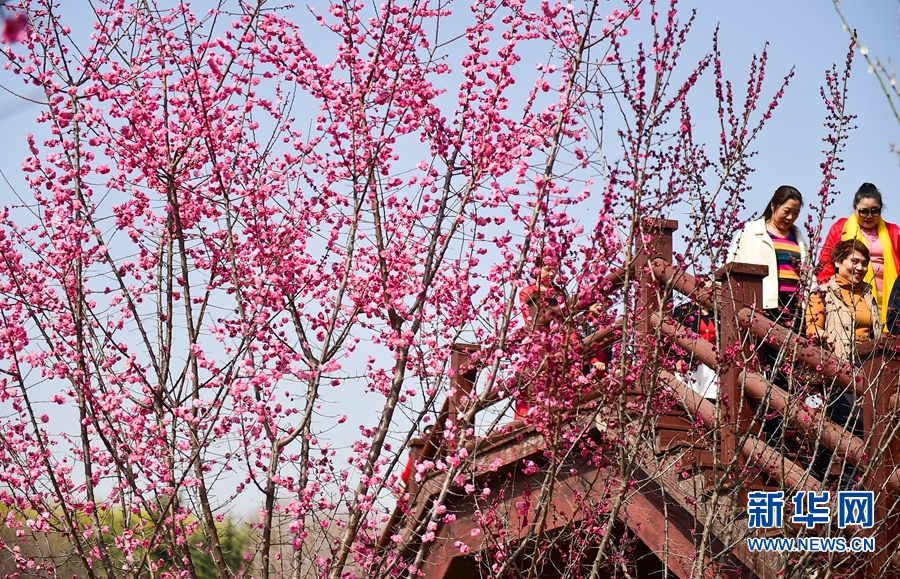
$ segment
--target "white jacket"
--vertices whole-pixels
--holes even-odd
[[[769,273],[762,281],[763,302],[761,306],[766,309],[779,308],[778,295],[778,269],[775,249],[767,230],[765,220],[761,218],[755,221],[747,222],[741,231],[735,238],[729,250],[727,263],[736,262],[769,266]],[[799,248],[802,264],[806,265],[808,261],[808,243],[795,225],[793,228]],[[801,279],[803,274],[801,270]]]

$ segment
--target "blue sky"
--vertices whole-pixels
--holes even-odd
[[[770,95],[780,78],[794,66],[795,74],[781,104],[757,144],[756,173],[750,178],[757,199],[748,198],[748,213],[761,211],[773,190],[781,184],[793,184],[809,199],[814,199],[820,186],[824,128],[825,108],[818,90],[824,84],[824,71],[834,63],[842,66],[850,42],[838,15],[829,0],[720,2],[700,0],[681,4],[681,9],[696,5],[698,17],[691,43],[698,52],[708,49],[711,33],[718,22],[720,29],[720,40],[726,71],[733,79],[740,79],[739,72],[746,70],[752,55],[760,52],[768,40]],[[850,85],[849,109],[858,116],[844,155],[844,170],[838,177],[836,188],[842,193],[829,213],[840,216],[850,213],[853,193],[863,181],[875,183],[883,193],[888,207],[884,217],[891,221],[900,221],[900,187],[897,155],[890,151],[891,143],[900,143],[900,128],[874,75],[869,74],[863,57],[857,53]],[[900,56],[900,4],[895,0],[843,0],[841,9],[872,57],[877,56],[883,61]]]
[[[808,198],[814,198],[820,186],[825,109],[818,91],[824,80],[824,71],[834,63],[843,64],[849,39],[835,10],[829,0],[793,0],[785,3],[773,0],[734,1],[687,0],[679,4],[680,17],[685,18],[692,8],[697,8],[697,20],[689,40],[684,65],[709,51],[714,27],[720,25],[720,39],[726,76],[743,83],[752,55],[760,52],[768,41],[769,65],[767,96],[771,94],[783,76],[794,66],[796,73],[778,111],[757,142],[756,172],[750,179],[757,199],[748,198],[747,216],[761,209],[771,192],[780,184],[793,184]],[[863,181],[873,182],[883,191],[888,208],[885,218],[900,221],[900,187],[897,155],[890,151],[891,143],[900,142],[900,125],[895,118],[874,75],[869,74],[864,59],[857,54],[851,81],[850,109],[859,117],[843,157],[845,170],[840,174],[836,186],[842,194],[830,215],[849,214],[852,194]],[[840,6],[871,55],[886,61],[900,53],[900,3],[894,0],[844,0]],[[4,153],[0,159],[0,170],[12,186],[26,196],[19,166],[26,155],[25,134],[36,131],[33,120],[38,108],[4,91],[0,92],[0,130],[4,136]],[[711,109],[708,115],[694,113],[698,133],[715,138],[715,114]],[[0,179],[0,205],[16,204],[10,185]],[[712,75],[706,74],[695,94],[712,95]],[[18,79],[0,75],[1,85],[22,92]],[[300,6],[291,16],[300,21],[308,16]]]

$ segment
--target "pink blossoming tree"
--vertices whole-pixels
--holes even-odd
[[[334,2],[317,9],[287,9],[259,1],[221,2],[209,8],[111,0],[93,3],[90,32],[74,26],[69,5],[28,0],[11,8],[4,34],[5,85],[20,81],[41,91],[43,104],[22,167],[26,193],[0,213],[0,512],[5,517],[1,548],[9,577],[412,577],[423,571],[443,529],[457,518],[454,500],[467,496],[478,505],[477,525],[452,547],[465,555],[474,536],[491,538],[473,560],[482,574],[533,578],[552,561],[562,577],[612,575],[635,564],[635,542],[616,522],[639,469],[656,460],[649,439],[658,419],[681,406],[661,377],[677,367],[672,341],[650,322],[672,308],[671,285],[645,286],[650,264],[638,258],[665,216],[682,212],[673,262],[702,279],[722,265],[753,170],[753,140],[772,116],[789,77],[769,85],[765,52],[753,61],[740,97],[728,79],[713,36],[709,54],[692,63],[681,55],[693,19],[660,2],[475,0],[470,6],[416,0],[378,4]],[[503,494],[480,482],[479,467],[480,440],[511,431],[509,414],[479,426],[475,413],[491,404],[503,410],[525,400],[522,427],[540,437],[543,452],[515,472],[547,481],[570,476],[578,459],[608,473],[568,516],[555,505],[552,482],[539,484],[509,512]],[[847,126],[839,73],[829,76],[830,136],[823,189],[809,225],[820,223]],[[524,324],[519,297],[539,264],[553,263],[559,294],[554,315]],[[612,337],[604,367],[594,365],[575,327],[578,310],[590,310],[591,331]],[[441,452],[411,464],[410,487],[401,479],[408,443],[429,423]],[[694,140],[695,116],[712,114],[721,132],[712,143]],[[717,108],[691,106],[702,80],[712,89]],[[357,425],[345,421],[362,396],[375,411]],[[441,480],[426,506],[411,488]],[[464,342],[468,366],[453,368],[453,345]],[[462,374],[478,367],[477,384],[461,393]],[[722,488],[744,467],[725,464]],[[411,519],[403,533],[391,518]],[[256,514],[238,520],[249,504]]]

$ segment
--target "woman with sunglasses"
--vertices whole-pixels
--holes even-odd
[[[835,274],[832,256],[832,248],[842,240],[858,239],[867,246],[871,257],[865,281],[873,286],[881,317],[881,324],[885,323],[888,310],[888,302],[892,288],[900,270],[900,251],[898,251],[898,238],[900,230],[896,224],[886,222],[880,217],[883,209],[882,195],[873,183],[863,183],[856,192],[853,203],[854,212],[850,217],[840,219],[831,227],[821,251],[817,278],[820,284],[827,283]]]

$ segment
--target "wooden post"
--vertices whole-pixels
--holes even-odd
[[[457,343],[452,346],[451,361],[450,387],[452,392],[447,420],[453,427],[454,436],[465,438],[467,429],[472,425],[461,420],[470,406],[473,402],[474,386],[477,379],[478,368],[471,360],[471,355],[480,348],[476,345],[461,343]],[[457,447],[462,440],[456,440],[452,446]],[[446,428],[446,425],[439,425],[440,428]]]
[[[743,369],[743,361],[748,360],[753,356],[744,330],[739,326],[737,313],[744,307],[758,307],[762,302],[762,279],[768,275],[768,266],[737,263],[730,263],[716,272],[716,281],[722,283],[724,299],[719,304],[718,330],[720,349],[717,356],[720,362],[719,375],[721,382],[719,420],[719,459],[722,466],[727,467],[736,455],[741,460],[737,440],[749,427],[752,414],[744,399],[739,377]],[[723,353],[740,345],[742,350],[726,358]]]
[[[406,491],[411,497],[415,497],[420,483],[415,480],[416,476],[416,465],[424,459],[426,446],[429,442],[423,438],[412,438],[409,443],[409,454],[408,463],[410,470],[409,477],[406,484]]]
[[[667,310],[665,301],[669,297],[660,292],[660,287],[653,273],[652,264],[655,259],[661,259],[667,262],[671,262],[673,251],[672,236],[678,225],[677,221],[658,219],[645,219],[636,234],[635,255],[630,266],[633,273],[636,292],[633,316],[625,332],[634,331],[631,347],[635,348],[631,354],[640,358],[655,358],[650,354],[657,345],[651,343],[650,337],[656,334],[658,330],[652,321],[655,314],[661,314]],[[659,368],[658,364],[643,364],[637,382],[634,386],[635,393],[650,393],[656,383],[654,372],[658,372]]]
[[[635,242],[635,255],[632,266],[637,286],[636,314],[635,327],[638,332],[652,333],[651,315],[655,312],[660,312],[665,306],[660,302],[663,297],[658,293],[651,265],[653,260],[659,258],[667,262],[671,262],[673,254],[673,233],[678,227],[677,221],[660,219],[647,219],[637,233],[637,238]]]
[[[862,376],[868,383],[862,403],[864,438],[869,459],[876,461],[867,480],[863,481],[861,488],[865,490],[873,490],[875,495],[874,520],[875,552],[865,576],[877,577],[898,577],[897,573],[885,574],[897,549],[897,541],[900,536],[900,523],[896,515],[897,497],[885,488],[885,481],[897,468],[900,457],[900,442],[890,435],[896,424],[896,418],[890,419],[895,414],[892,397],[897,392],[898,376],[900,372],[900,358],[892,350],[898,343],[894,337],[884,348],[878,347],[872,356],[863,365]]]

